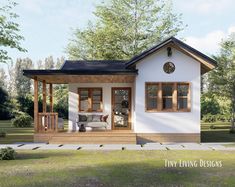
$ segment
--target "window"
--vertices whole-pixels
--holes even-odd
[[[79,107],[78,107],[80,112],[102,112],[102,88],[78,88],[78,95],[79,103]]]
[[[175,112],[179,111],[188,112],[190,111],[190,84],[188,83],[165,83],[156,82],[152,83],[146,83],[146,101],[145,103],[146,107],[146,111],[152,111],[154,112],[163,111]]]
[[[158,89],[158,85],[154,84],[147,84],[146,87],[147,91],[146,89],[147,106],[147,110],[156,110],[157,108],[157,99]]]
[[[189,89],[189,85],[187,84],[178,84],[177,87],[177,109],[180,110],[187,110],[188,108]]]
[[[173,107],[173,100],[172,102],[173,96],[173,85],[172,83],[168,84],[164,84],[166,83],[162,84],[162,105],[163,103],[162,107],[163,111],[165,109],[172,109]]]

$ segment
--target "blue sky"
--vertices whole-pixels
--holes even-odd
[[[19,15],[18,22],[21,27],[21,34],[25,37],[25,41],[21,44],[29,51],[26,53],[22,53],[12,49],[9,53],[15,60],[18,57],[29,57],[34,61],[44,58],[52,54],[54,58],[58,57],[65,56],[64,49],[66,46],[71,33],[71,28],[80,27],[80,28],[85,27],[88,21],[94,19],[93,13],[96,4],[97,4],[102,0],[16,0],[19,4],[14,11]],[[218,50],[221,39],[226,37],[231,32],[235,31],[235,18],[234,14],[235,10],[235,0],[173,0],[173,5],[175,13],[182,13],[183,22],[189,26],[178,36],[186,39],[186,43],[208,55],[215,54]]]

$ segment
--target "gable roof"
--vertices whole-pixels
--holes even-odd
[[[157,51],[165,47],[169,46],[173,47],[177,49],[201,63],[201,74],[205,73],[216,67],[216,61],[200,52],[174,37],[170,37],[149,49],[134,57],[128,61],[122,60],[91,60],[87,61],[81,60],[76,61],[66,60],[62,67],[60,69],[32,70],[23,70],[23,74],[28,77],[33,78],[36,76],[48,76],[52,75],[57,76],[80,75],[129,75],[133,76],[138,74],[138,70],[135,68],[135,64]]]
[[[135,56],[130,60],[127,62],[126,63],[126,67],[128,68],[133,66],[141,60],[152,54],[157,51],[169,45],[170,46],[174,47],[177,49],[190,56],[201,63],[202,65],[202,67],[205,72],[201,72],[204,73],[216,67],[217,66],[217,62],[213,59],[195,49],[190,46],[179,40],[174,37],[170,37],[161,42],[149,49]]]

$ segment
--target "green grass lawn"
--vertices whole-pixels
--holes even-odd
[[[32,142],[33,140],[33,127],[29,128],[18,128],[12,127],[11,122],[10,120],[0,120],[0,131],[3,131],[7,133],[7,136],[5,138],[1,138],[0,136],[0,144],[6,143],[23,142]]]
[[[235,134],[233,134],[229,133],[229,129],[228,127],[232,125],[228,122],[216,122],[214,123],[201,123],[201,141],[204,142],[235,142]],[[210,129],[210,126],[213,125],[216,127],[218,127],[218,129]],[[224,129],[223,127],[224,125]]]
[[[9,120],[0,120],[0,131],[3,131],[7,133],[7,136],[5,138],[1,138],[0,136],[0,144],[8,143],[23,142],[33,142],[33,134],[34,130],[33,127],[27,128],[16,128],[11,125],[11,121]],[[68,123],[67,119],[66,121],[65,119],[64,126],[65,124],[65,129],[67,129]]]
[[[9,187],[15,186],[20,187],[28,186],[33,187],[51,186],[64,187],[95,186],[93,187],[106,186],[115,186],[119,187],[124,186],[139,186],[137,187],[161,186],[235,186],[235,152],[203,151],[117,151],[48,151],[32,150],[30,151],[18,151],[17,160],[9,161],[0,161],[0,186]],[[205,160],[218,161],[222,161],[222,167],[208,167],[204,168],[197,166],[198,167],[184,168],[180,167],[170,168],[165,167],[165,159],[173,161],[177,161],[182,160],[186,161],[191,160],[199,163],[199,159]]]
[[[201,141],[204,142],[235,142],[235,134],[231,134],[229,133],[229,129],[230,123],[226,122],[225,123],[221,122],[217,122],[215,123],[201,123]],[[8,137],[4,138],[0,138],[0,144],[6,143],[23,142],[32,142],[33,140],[33,127],[29,128],[15,128],[11,126],[11,122],[9,121],[5,121],[1,120],[0,123],[0,131],[2,130],[6,132]],[[215,126],[220,128],[218,129],[210,129],[211,124],[212,125],[216,125]],[[65,129],[67,129],[67,127],[68,121],[65,121]]]

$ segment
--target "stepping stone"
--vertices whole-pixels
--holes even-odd
[[[195,143],[185,143],[181,144],[183,145],[185,150],[214,150],[208,146],[203,145]]]
[[[19,146],[23,144],[0,144],[0,149],[3,148],[10,147],[14,149],[15,149]]]
[[[43,145],[39,148],[37,149],[42,150],[60,150],[60,147],[58,147],[62,144],[46,144],[44,145]]]
[[[161,143],[157,142],[151,142],[153,143],[149,142],[151,143],[147,143],[143,145],[147,146],[151,145],[149,146],[154,145],[163,145]]]
[[[81,149],[82,150],[101,150],[100,144],[80,144],[79,146]]]
[[[57,149],[62,150],[78,150],[78,149],[80,146],[76,144],[64,144],[66,145],[59,146],[59,148]]]
[[[229,150],[227,151],[231,150],[235,150],[235,147],[228,147],[220,145],[211,145],[210,147],[215,150],[224,150],[226,151]]]
[[[28,143],[30,144],[25,144],[21,146],[16,147],[16,149],[21,150],[32,150],[37,149],[44,145],[47,145],[44,143]]]
[[[116,144],[105,144],[107,145],[103,145],[101,148],[101,150],[123,150],[121,149],[125,146],[124,145]]]
[[[168,144],[170,145],[164,145],[167,149],[172,150],[185,150],[185,147],[180,144],[170,144],[172,145]]]
[[[167,146],[161,145],[144,145],[142,148],[142,150],[167,150],[166,147]]]
[[[141,146],[141,145],[130,144],[128,145],[124,145],[126,151],[127,150],[143,150]]]

